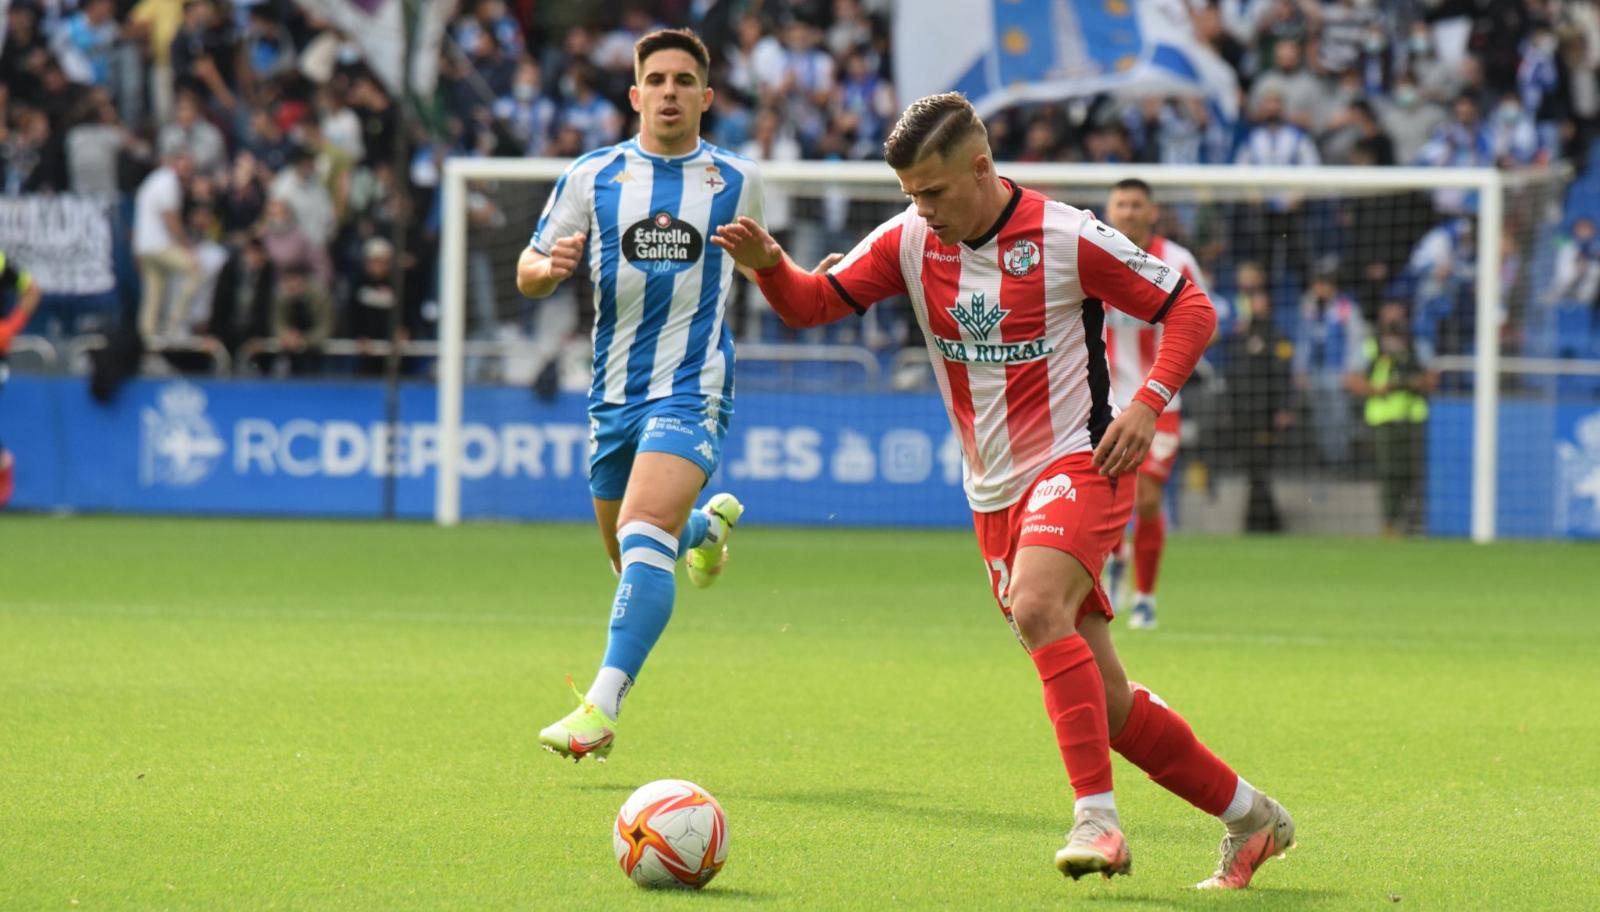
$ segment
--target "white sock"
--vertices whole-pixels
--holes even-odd
[[[1108,812],[1114,819],[1116,815],[1116,807],[1112,790],[1076,798],[1074,809],[1074,817],[1086,810]]]
[[[708,520],[706,535],[701,547],[714,546],[721,544],[725,531],[725,525],[720,516],[706,509]]]
[[[1228,806],[1218,817],[1225,824],[1230,824],[1236,822],[1246,816],[1252,806],[1256,791],[1243,777],[1238,777],[1235,793]]]
[[[633,681],[623,670],[612,667],[601,667],[585,697],[587,701],[593,704],[614,721],[619,717],[621,702],[631,688]]]
[[[1152,593],[1136,591],[1135,596],[1136,602],[1141,602],[1149,604],[1153,608],[1155,604],[1155,598]]]

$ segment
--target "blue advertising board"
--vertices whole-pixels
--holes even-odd
[[[25,509],[280,515],[372,516],[379,513],[393,446],[397,512],[404,517],[431,517],[438,452],[435,389],[422,385],[402,387],[399,422],[392,441],[384,419],[384,390],[375,384],[136,380],[127,385],[109,407],[92,402],[83,379],[18,376],[0,396],[0,438],[18,456],[15,507]],[[971,523],[960,488],[960,454],[939,401],[928,395],[741,394],[714,487],[729,487],[759,507],[764,522],[793,524],[960,525]],[[589,429],[584,396],[567,394],[545,402],[523,388],[468,388],[464,402],[462,512],[465,517],[578,520],[593,518],[586,480]]]
[[[363,517],[379,515],[393,447],[397,512],[412,519],[432,516],[438,449],[435,390],[426,384],[402,387],[399,422],[392,440],[384,419],[384,392],[378,385],[341,382],[135,380],[107,407],[93,402],[83,379],[18,376],[0,394],[0,440],[17,455],[15,508],[38,510]],[[938,398],[927,394],[746,393],[739,396],[721,467],[710,487],[736,491],[764,524],[968,527],[971,520],[961,491],[959,450]],[[523,388],[469,387],[464,402],[462,512],[464,517],[588,521],[593,517],[586,479],[589,429],[582,395],[566,394],[544,401]],[[1507,401],[1502,405],[1499,530],[1506,537],[1600,537],[1600,402]],[[1432,535],[1465,536],[1470,528],[1471,402],[1445,399],[1435,403],[1428,432],[1427,529]]]

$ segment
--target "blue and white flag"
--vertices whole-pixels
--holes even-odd
[[[963,92],[984,116],[1019,102],[1058,100],[1104,93],[1204,96],[1222,120],[1235,121],[1239,112],[1239,88],[1232,67],[1196,39],[1184,0],[899,0],[894,21],[895,79],[903,101],[952,90]]]

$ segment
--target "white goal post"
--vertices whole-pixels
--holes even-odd
[[[1174,188],[1204,195],[1209,189],[1234,195],[1319,188],[1354,193],[1450,190],[1476,192],[1478,225],[1502,225],[1505,189],[1522,177],[1492,169],[1385,168],[1381,167],[1255,168],[1224,166],[1077,165],[1003,164],[1001,172],[1022,184],[1050,188],[1070,187],[1105,188],[1123,178],[1138,177],[1157,189]],[[558,159],[450,158],[444,167],[438,381],[439,462],[436,481],[435,520],[442,525],[454,525],[461,520],[461,459],[464,381],[464,345],[467,298],[468,187],[472,181],[555,181],[570,162]],[[1497,445],[1501,358],[1497,331],[1477,331],[1474,342],[1470,536],[1474,542],[1488,542],[1496,539]],[[766,184],[830,188],[873,187],[876,193],[895,191],[894,174],[880,162],[763,162],[762,171]],[[1498,268],[1477,268],[1475,284],[1476,327],[1497,327],[1502,300],[1501,275]],[[1476,231],[1476,263],[1497,265],[1502,259],[1502,238],[1499,230]]]

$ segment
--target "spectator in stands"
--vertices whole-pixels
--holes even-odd
[[[524,57],[517,65],[509,96],[497,99],[494,103],[494,115],[505,123],[516,142],[519,154],[536,157],[544,155],[550,142],[557,117],[556,104],[544,94],[541,73],[538,63],[531,57]]]
[[[1393,93],[1376,102],[1384,132],[1394,140],[1396,162],[1409,163],[1416,162],[1424,145],[1437,129],[1448,120],[1449,115],[1442,105],[1423,95],[1413,77],[1404,73],[1397,79]]]
[[[68,188],[72,193],[109,202],[120,200],[119,164],[124,153],[135,158],[144,158],[150,155],[149,145],[124,126],[107,89],[97,89],[94,94],[90,117],[67,132],[65,140]]]
[[[1323,111],[1328,88],[1324,81],[1304,66],[1302,45],[1298,40],[1284,39],[1274,43],[1272,53],[1275,68],[1261,76],[1251,85],[1249,97],[1250,108],[1260,110],[1267,102],[1268,96],[1277,96],[1277,106],[1285,120],[1305,131],[1314,132],[1320,128],[1325,117]]]
[[[1271,474],[1281,434],[1293,421],[1290,401],[1292,345],[1273,328],[1271,298],[1266,289],[1264,271],[1258,263],[1245,263],[1240,267],[1234,307],[1239,315],[1232,335],[1223,341],[1223,372],[1230,412],[1227,419],[1229,448],[1241,459],[1247,478],[1248,489],[1245,522],[1246,532],[1280,532],[1284,525],[1272,491]]]
[[[70,77],[76,82],[102,87],[110,85],[112,66],[112,53],[120,34],[112,0],[87,0],[80,9],[60,26],[53,42],[55,54]]]
[[[471,5],[472,15],[460,21],[455,28],[455,39],[461,47],[470,49],[478,46],[479,35],[485,33],[491,34],[508,57],[515,58],[520,57],[525,49],[522,29],[516,18],[509,14],[503,0],[479,0]]]
[[[46,41],[37,25],[37,9],[28,3],[11,3],[6,12],[6,27],[3,46],[0,46],[0,86],[8,87],[12,101],[35,102],[39,88],[39,75],[50,55]]]
[[[571,64],[563,78],[563,100],[558,117],[559,127],[576,129],[581,135],[580,147],[586,151],[617,143],[621,138],[624,127],[621,114],[613,104],[598,92],[595,84],[596,74],[592,66],[586,62]]]
[[[1460,67],[1454,65],[1439,56],[1431,27],[1427,21],[1419,19],[1411,22],[1406,46],[1408,71],[1415,79],[1418,89],[1425,99],[1438,103],[1446,103],[1458,97],[1467,86],[1467,80]]]
[[[1535,164],[1547,164],[1553,151],[1543,145],[1533,117],[1524,107],[1516,91],[1507,91],[1502,95],[1490,121],[1485,126],[1486,142],[1496,166],[1508,170]]]
[[[323,357],[323,346],[332,333],[334,325],[333,306],[326,287],[312,284],[309,270],[296,264],[284,271],[277,294],[273,302],[270,326],[281,350],[286,356],[290,374],[300,376],[321,372]]]
[[[1415,248],[1406,268],[1407,279],[1414,289],[1412,318],[1416,343],[1448,355],[1469,351],[1475,322],[1474,283],[1477,265],[1474,221],[1466,217],[1456,217],[1443,222],[1424,235]]]
[[[1419,151],[1414,164],[1433,167],[1492,167],[1495,163],[1495,151],[1489,131],[1483,126],[1478,99],[1470,93],[1463,93],[1453,102],[1453,119],[1440,125]],[[1434,207],[1443,213],[1458,214],[1468,212],[1473,204],[1471,194],[1464,190],[1446,188],[1434,191]]]
[[[1365,399],[1365,421],[1373,429],[1384,533],[1391,536],[1407,534],[1418,529],[1425,468],[1426,426],[1428,415],[1427,396],[1437,387],[1437,374],[1430,368],[1424,349],[1413,342],[1403,302],[1387,302],[1380,309],[1375,333],[1363,343],[1363,352],[1347,379],[1350,392]]]
[[[1555,309],[1555,355],[1559,357],[1589,357],[1593,354],[1600,354],[1600,322],[1595,318],[1600,317],[1600,241],[1594,219],[1583,217],[1574,221],[1569,234],[1558,247],[1553,278],[1542,303]]]
[[[1304,201],[1296,194],[1278,193],[1268,198],[1264,205],[1248,204],[1242,208],[1243,216],[1235,222],[1236,244],[1242,256],[1263,261],[1276,272],[1302,268],[1306,261],[1306,235],[1299,215]],[[1320,163],[1315,144],[1301,127],[1286,122],[1283,115],[1283,100],[1275,91],[1261,94],[1254,125],[1247,133],[1235,158],[1235,164],[1255,167],[1314,166]]]
[[[44,111],[30,105],[17,106],[16,127],[0,140],[0,188],[7,197],[28,193],[49,193],[65,187],[65,176],[61,173],[60,144],[52,135],[48,118]]]
[[[185,89],[178,94],[173,121],[162,126],[157,141],[158,155],[168,157],[180,151],[186,151],[193,160],[197,174],[215,175],[224,171],[228,164],[227,147],[221,131],[202,116],[201,106],[194,92]]]
[[[776,102],[779,87],[783,81],[786,57],[782,44],[775,36],[767,33],[758,17],[752,14],[740,18],[735,30],[737,45],[726,50],[728,88],[765,106]]]
[[[290,32],[276,18],[271,2],[257,2],[249,8],[245,30],[240,39],[239,58],[239,78],[241,93],[250,106],[259,108],[262,102],[262,88],[265,83],[288,76],[295,70],[295,46]]]
[[[1338,468],[1348,463],[1353,429],[1351,404],[1346,390],[1345,378],[1353,365],[1360,366],[1359,350],[1363,335],[1361,309],[1354,298],[1339,289],[1337,269],[1326,265],[1318,273],[1300,301],[1300,311],[1294,339],[1292,369],[1297,385],[1308,393],[1314,435],[1324,465]]]
[[[295,222],[313,245],[325,247],[333,237],[336,226],[332,199],[318,172],[315,152],[304,146],[296,146],[289,155],[289,167],[278,173],[270,188],[270,195],[275,199],[283,199],[294,212]]]
[[[1354,163],[1357,146],[1364,146],[1366,154],[1361,164],[1388,166],[1396,162],[1394,144],[1380,124],[1370,104],[1359,98],[1351,104],[1329,124],[1329,131],[1323,138],[1323,158],[1328,164],[1347,165]]]
[[[276,293],[276,283],[274,269],[263,242],[258,238],[251,238],[237,248],[228,259],[215,283],[210,316],[204,328],[205,337],[228,353],[236,370],[242,367],[237,361],[242,347],[248,341],[271,338],[270,324]]]
[[[162,338],[179,334],[187,324],[189,309],[202,277],[195,249],[188,237],[182,216],[185,188],[194,175],[194,160],[183,150],[164,158],[162,165],[147,176],[136,193],[134,207],[133,248],[140,272],[140,300],[138,328],[147,345]]]
[[[184,0],[182,24],[172,41],[170,52],[174,90],[187,89],[205,96],[221,109],[232,111],[237,101],[230,84],[233,45],[236,40],[230,25],[216,21],[214,8],[210,0]]]
[[[794,125],[803,147],[816,150],[830,126],[825,114],[835,83],[835,67],[833,59],[821,46],[821,31],[796,15],[783,28],[783,42],[785,50],[785,65],[779,90],[784,99],[786,114]]]
[[[373,75],[363,69],[353,80],[349,98],[350,107],[361,120],[365,156],[363,162],[367,167],[388,166],[393,162],[395,145],[399,137],[400,123],[399,111]]]
[[[385,357],[371,352],[370,342],[387,341],[391,333],[390,319],[396,320],[395,331],[402,342],[410,338],[410,330],[406,321],[395,315],[397,300],[395,280],[396,268],[393,245],[386,239],[375,237],[368,240],[363,248],[362,271],[358,281],[351,284],[345,303],[344,317],[349,335],[360,343],[362,351],[355,368],[358,374],[373,376],[383,374],[385,367]]]
[[[296,144],[286,135],[273,111],[266,109],[257,109],[251,113],[249,120],[249,134],[243,145],[246,150],[270,172],[275,174],[290,164],[290,156]]]
[[[321,287],[328,287],[333,277],[327,249],[311,242],[308,236],[298,227],[294,213],[285,199],[273,197],[266,203],[259,236],[280,277],[297,268],[310,273],[314,281]]]
[[[475,74],[487,91],[489,100],[509,96],[517,64],[515,60],[507,57],[493,31],[485,29],[477,31],[477,44],[471,48],[470,61]]]

